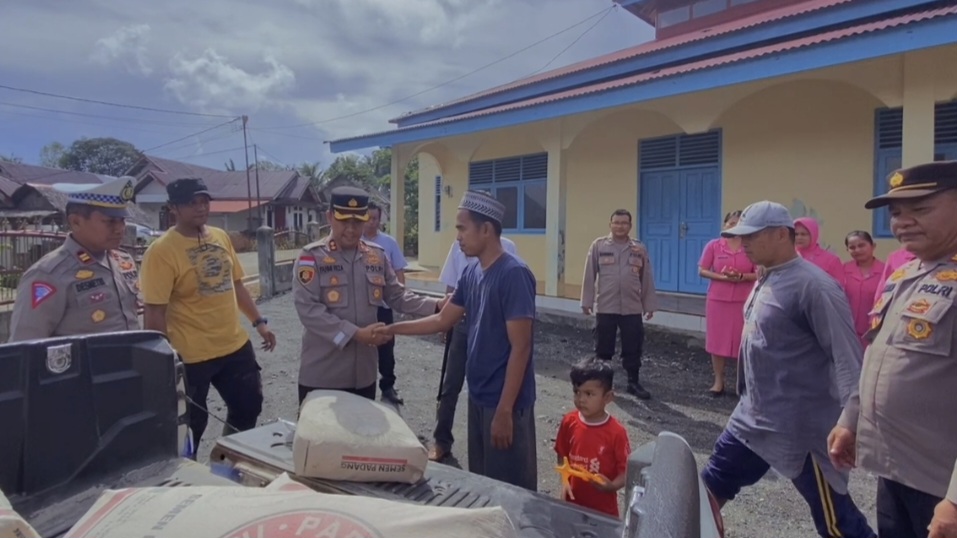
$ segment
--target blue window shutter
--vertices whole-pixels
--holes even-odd
[[[441,232],[441,221],[442,181],[442,177],[437,175],[435,178],[435,194],[434,192],[435,201],[434,232]]]
[[[877,110],[875,117],[875,153],[874,192],[875,196],[886,193],[888,189],[888,178],[893,171],[901,167],[902,163],[903,117],[903,108],[898,108]],[[893,238],[890,229],[890,217],[887,208],[874,209],[872,217],[873,235],[879,238]]]
[[[945,103],[938,103],[935,108],[935,146],[957,144],[957,100]]]
[[[487,191],[504,202],[508,212],[504,226],[510,232],[542,233],[545,228],[540,219],[542,210],[540,196],[541,184],[547,179],[548,167],[548,153],[538,153],[528,155],[492,160],[472,162],[469,166],[469,186],[474,189]],[[525,189],[526,185],[535,185],[526,193]]]

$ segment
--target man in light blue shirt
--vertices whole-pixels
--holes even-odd
[[[452,430],[459,396],[463,388],[466,374],[467,346],[468,329],[465,317],[446,334],[446,352],[440,382],[433,446],[429,449],[429,458],[433,461],[442,461],[451,454],[454,441]],[[467,257],[462,251],[458,240],[452,243],[440,275],[440,281],[445,284],[447,293],[453,293],[458,285],[467,266],[478,262],[476,257]],[[500,239],[504,251],[518,257],[514,242],[501,235]]]
[[[374,243],[383,248],[396,275],[397,279],[401,284],[405,285],[404,269],[409,265],[403,254],[403,250],[396,239],[380,230],[380,225],[382,214],[382,208],[370,200],[368,207],[369,218],[364,227],[363,239],[368,242]],[[380,376],[379,387],[382,394],[382,400],[398,405],[403,405],[404,401],[399,395],[395,387],[395,368],[394,339],[390,339],[386,344],[378,346],[378,369]],[[387,306],[378,307],[378,321],[387,324],[392,324],[394,320],[393,311]]]

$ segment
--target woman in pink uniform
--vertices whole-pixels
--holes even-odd
[[[875,245],[872,237],[868,232],[858,230],[846,235],[845,244],[852,260],[843,265],[844,273],[844,289],[849,301],[856,332],[861,339],[862,347],[867,347],[867,343],[862,337],[869,328],[868,314],[874,305],[874,297],[882,282],[881,275],[884,269],[885,264],[874,256]]]
[[[815,219],[807,217],[795,219],[795,244],[798,254],[803,258],[815,264],[833,277],[843,286],[844,272],[843,264],[837,255],[821,247],[818,242],[820,233],[819,225]]]
[[[891,253],[888,257],[880,277],[879,285],[875,291],[874,300],[875,303],[880,298],[887,281],[892,273],[905,264],[917,257],[914,254],[903,248],[899,248]]]
[[[739,353],[744,321],[743,312],[745,302],[756,279],[756,268],[742,249],[740,238],[719,238],[710,241],[704,248],[699,263],[699,275],[710,280],[706,301],[706,351],[711,354],[714,374],[714,383],[709,391],[715,398],[725,392],[725,366],[728,359],[736,360]],[[724,229],[736,226],[742,211],[736,211],[725,216]]]

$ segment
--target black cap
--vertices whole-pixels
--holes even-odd
[[[200,194],[205,195],[212,199],[210,192],[202,179],[198,178],[183,178],[175,180],[167,185],[167,192],[170,204],[177,205],[185,205],[191,203],[194,197]]]
[[[369,197],[368,193],[361,189],[353,187],[344,186],[332,189],[330,201],[331,209],[335,220],[346,220],[353,219],[361,221],[368,221],[369,217],[368,211]]]
[[[888,179],[890,189],[886,194],[872,198],[864,204],[866,209],[873,209],[885,206],[895,200],[919,198],[931,195],[944,190],[957,189],[957,161],[940,161],[920,165],[895,171]]]

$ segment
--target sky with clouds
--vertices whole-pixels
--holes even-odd
[[[648,41],[654,33],[650,27],[609,0],[189,0],[146,1],[142,0],[5,0],[0,23],[0,85],[102,101],[208,115],[195,116],[113,107],[0,88],[0,154],[14,155],[35,164],[44,145],[55,140],[67,145],[79,137],[110,136],[126,140],[153,155],[219,168],[230,158],[241,168],[244,157],[242,132],[237,121],[218,127],[237,115],[249,115],[249,142],[259,145],[260,157],[289,165],[313,160],[328,165],[334,158],[323,141],[392,128],[388,119],[529,75],[547,66],[551,69]],[[462,77],[577,23],[582,23],[502,62]]]

